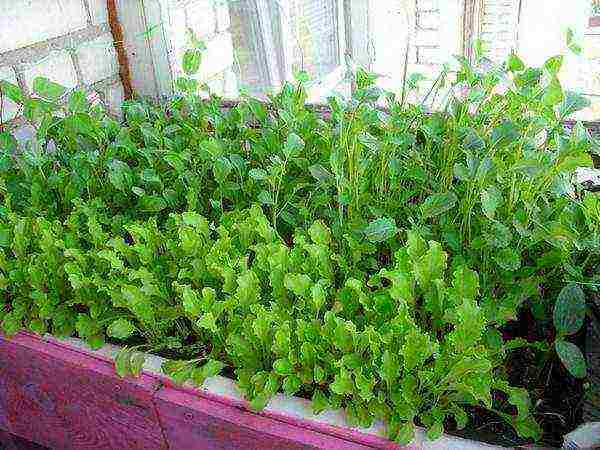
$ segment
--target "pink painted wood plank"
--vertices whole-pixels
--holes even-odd
[[[301,449],[312,448],[335,449],[359,449],[372,448],[397,450],[403,448],[381,437],[316,421],[291,416],[282,411],[265,410],[259,413],[249,411],[247,403],[236,399],[190,388],[177,386],[163,376],[148,373],[135,380],[122,380],[115,375],[112,361],[106,356],[50,338],[43,338],[27,333],[23,333],[9,340],[0,338],[0,429],[2,425],[3,410],[9,426],[19,435],[53,447],[53,442],[58,442],[58,448],[165,448],[167,440],[173,449],[234,449],[238,448],[261,449]],[[85,394],[99,397],[98,403],[87,407],[87,416],[76,432],[73,425],[58,413],[48,414],[53,409],[55,382],[50,382],[51,390],[38,379],[48,376],[47,372],[37,378],[21,374],[19,378],[6,370],[9,352],[4,351],[12,345],[29,355],[12,355],[13,362],[24,357],[32,362],[23,371],[30,373],[40,369],[36,366],[74,365],[79,372],[92,371],[88,379],[79,379],[75,384],[88,386],[83,393],[73,394],[77,401],[83,401]],[[129,418],[121,419],[118,411],[125,406],[143,408],[154,402],[155,419],[145,429],[138,418],[125,430],[105,424],[113,420],[122,425],[129,422]],[[106,446],[86,443],[72,443],[73,435],[77,432],[93,433],[94,428],[106,441]],[[15,405],[27,398],[37,409],[26,406],[33,412],[18,419],[14,416]],[[80,411],[83,407],[66,405],[61,411]],[[66,397],[58,388],[60,398]],[[8,383],[12,376],[16,381]],[[156,444],[164,437],[166,441]],[[115,398],[118,405],[114,407]]]
[[[297,427],[260,415],[221,403],[212,401],[179,389],[165,388],[156,394],[155,401],[165,436],[171,450],[234,450],[238,449],[251,450],[294,450],[317,449],[363,450],[371,447],[307,429]]]
[[[0,429],[5,431],[9,431],[10,425],[8,419],[8,379],[1,375],[1,366],[0,364]]]
[[[165,388],[179,392],[184,396],[188,396],[193,399],[199,398],[228,407],[243,411],[254,416],[259,416],[285,424],[291,430],[306,430],[333,437],[360,445],[360,448],[374,448],[382,450],[415,450],[419,447],[412,445],[402,446],[383,437],[373,434],[367,434],[354,429],[338,427],[327,423],[291,416],[282,411],[265,410],[258,412],[251,411],[248,402],[215,394],[205,390],[200,390],[187,386],[178,385],[168,378],[163,376],[158,376]],[[164,425],[160,408],[159,414]]]
[[[3,391],[2,407],[10,432],[29,440],[51,448],[68,450],[107,449],[127,450],[132,449],[167,449],[152,400],[157,384],[156,378],[146,376],[136,379],[123,380],[116,375],[112,363],[56,342],[46,342],[37,337],[22,333],[12,338],[0,337],[0,387]]]

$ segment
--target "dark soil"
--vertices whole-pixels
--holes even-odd
[[[507,362],[508,380],[511,385],[526,388],[530,393],[535,416],[544,431],[540,444],[552,447],[560,448],[563,443],[563,436],[579,426],[583,419],[584,381],[574,378],[564,367],[556,355],[551,351],[546,355],[530,348],[521,348],[511,352]],[[471,411],[471,421],[465,430],[457,430],[447,429],[450,434],[498,445],[516,447],[531,444],[518,436],[512,427],[495,414],[480,407],[473,407]],[[505,339],[521,337],[529,341],[537,341],[544,340],[551,344],[555,336],[545,335],[547,328],[541,325],[528,310],[524,309],[517,320],[506,326],[503,331]],[[579,333],[569,338],[581,348],[585,348],[587,323]],[[502,399],[496,394],[495,399],[502,403]]]
[[[594,294],[591,296],[590,309],[590,322],[588,326],[588,332],[586,340],[586,357],[589,369],[589,377],[590,381],[589,386],[585,393],[583,411],[583,418],[585,422],[600,421],[600,294]]]

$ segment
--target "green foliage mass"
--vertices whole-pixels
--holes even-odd
[[[393,439],[410,442],[416,424],[427,426],[429,438],[438,437],[450,419],[462,428],[469,421],[465,408],[476,405],[496,412],[526,438],[541,437],[527,390],[507,383],[506,357],[515,348],[532,344],[540,353],[556,352],[574,376],[585,377],[585,361],[576,345],[566,340],[582,326],[586,301],[580,285],[597,286],[600,243],[600,197],[582,191],[571,181],[574,168],[591,164],[592,141],[580,124],[570,132],[563,127],[564,118],[587,105],[585,99],[561,88],[556,75],[562,59],[552,59],[542,69],[528,68],[513,54],[506,65],[484,71],[460,59],[457,71],[443,70],[429,97],[444,85],[452,92],[443,111],[427,113],[427,98],[416,105],[405,100],[420,78],[412,77],[400,99],[375,87],[375,76],[359,70],[354,77],[355,91],[351,99],[330,98],[331,117],[324,118],[307,104],[304,82],[286,85],[265,104],[246,96],[235,107],[223,109],[217,96],[202,101],[195,93],[199,83],[188,77],[177,81],[181,94],[158,106],[136,100],[124,103],[124,124],[88,104],[83,92],[70,92],[45,79],[33,83],[38,97],[30,98],[5,81],[0,90],[22,106],[26,118],[37,128],[34,141],[19,145],[7,127],[0,129],[0,282],[4,303],[0,316],[3,332],[11,334],[23,328],[63,336],[76,334],[97,349],[108,337],[128,344],[115,361],[119,375],[139,374],[147,351],[178,355],[163,367],[178,382],[189,380],[199,384],[230,366],[253,408],[261,409],[277,391],[311,397],[315,412],[344,406],[353,425],[369,426],[375,418],[384,420]],[[528,343],[501,335],[501,327],[515,320],[520,309],[529,307],[545,330],[556,328],[556,342]],[[192,76],[202,61],[199,47],[185,55],[185,73]]]

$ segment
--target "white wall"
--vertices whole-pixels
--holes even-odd
[[[118,75],[119,70],[108,21],[105,0],[0,0],[0,78],[18,85],[27,93],[31,94],[33,80],[39,76],[44,76],[69,88],[81,88],[99,93],[101,99],[106,100],[108,108],[118,114],[123,97],[123,91]],[[2,121],[17,120],[18,107],[5,99]]]

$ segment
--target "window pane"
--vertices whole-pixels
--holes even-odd
[[[504,62],[516,44],[518,19],[519,15],[519,0],[483,0],[482,4],[480,34],[480,38],[486,51],[486,56],[496,62]]]
[[[461,45],[460,25],[461,13],[460,2],[455,0],[391,0],[379,2],[371,2],[369,10],[369,36],[371,53],[371,70],[380,75],[378,85],[397,94],[402,90],[406,62],[406,72],[408,77],[414,74],[421,74],[425,79],[420,84],[421,88],[411,92],[410,100],[422,99],[442,70],[443,64],[451,62],[453,55],[460,53]],[[443,91],[435,95],[436,105],[446,96]]]
[[[576,118],[590,120],[598,120],[600,116],[600,98],[596,97],[600,94],[600,29],[590,26],[591,9],[589,2],[574,2],[567,8],[562,0],[546,0],[543,8],[537,8],[530,2],[524,2],[519,20],[518,51],[528,65],[541,66],[550,57],[559,54],[564,54],[564,60],[559,76],[562,85],[565,90],[572,90],[582,93],[587,94],[592,102],[592,107],[577,114]],[[573,53],[567,46],[567,29],[572,29],[574,36],[574,41],[582,50],[580,54]]]
[[[336,0],[289,0],[288,18],[282,13],[282,20],[284,24],[287,22],[291,32],[293,41],[293,55],[291,63],[294,71],[303,70],[308,72],[311,77],[318,78],[325,76],[333,71],[339,64],[338,33]]]
[[[313,81],[313,97],[321,97],[335,86],[340,65],[340,41],[339,5],[342,0],[196,0],[172,3],[167,15],[168,21],[167,39],[170,43],[170,64],[174,80],[181,74],[180,64],[188,44],[186,29],[190,30],[206,44],[198,79],[207,82],[213,92],[228,97],[238,97],[241,90],[257,95],[263,95],[271,89],[278,89],[285,80],[292,80],[296,71],[305,70]]]
[[[194,33],[196,37],[204,42],[206,49],[203,53],[200,69],[195,77],[204,82],[216,93],[230,97],[236,97],[238,93],[238,79],[235,69],[235,51],[232,31],[233,25],[228,4],[222,0],[198,0],[191,2],[181,2],[171,5],[165,15],[165,20],[167,27],[165,34],[169,44],[169,60],[173,81],[182,75],[181,65],[184,54],[189,45],[188,30]]]

